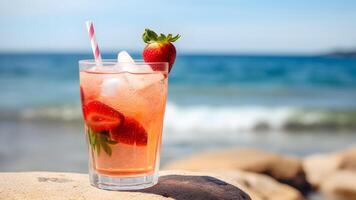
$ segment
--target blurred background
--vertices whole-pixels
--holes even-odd
[[[63,0],[59,3],[42,0],[16,0],[10,1],[0,0],[0,171],[54,170],[61,171],[87,172],[87,159],[79,99],[78,60],[92,58],[90,46],[84,22],[89,19],[95,22],[97,38],[104,58],[115,58],[119,50],[126,50],[139,60],[144,46],[141,35],[146,27],[162,33],[178,33],[183,36],[176,44],[178,56],[170,77],[169,94],[165,122],[162,155],[162,164],[204,150],[237,146],[244,147],[256,147],[279,153],[300,156],[343,149],[356,144],[356,2],[349,0],[331,1],[314,0],[287,1],[275,0],[263,4],[258,0],[192,1],[174,1],[152,0],[148,3],[128,1],[107,1],[99,2],[79,0],[75,1]]]

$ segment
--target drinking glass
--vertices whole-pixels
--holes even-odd
[[[141,61],[136,61],[133,63],[119,63],[115,60],[107,60],[97,63],[93,60],[79,60],[80,76],[80,91],[84,123],[84,128],[88,146],[89,158],[89,169],[90,183],[94,186],[102,189],[113,190],[134,190],[146,188],[152,186],[157,183],[159,166],[163,123],[167,95],[168,79],[168,63],[164,62],[153,62],[149,63]]]

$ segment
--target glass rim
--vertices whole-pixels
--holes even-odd
[[[126,62],[122,62],[118,63],[116,59],[102,59],[102,61],[101,61],[103,65],[112,65],[123,64],[140,65],[159,65],[167,65],[168,67],[169,63],[167,62],[145,62],[144,60],[140,59],[134,59],[134,61],[135,63]],[[79,60],[79,64],[86,65],[95,65],[97,64],[95,60],[93,59],[82,59],[84,60]]]

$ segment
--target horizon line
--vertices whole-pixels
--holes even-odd
[[[281,56],[318,56],[329,55],[335,53],[344,52],[341,50],[336,50],[332,51],[309,52],[271,52],[263,51],[259,52],[243,51],[239,52],[225,51],[226,52],[221,51],[217,52],[209,51],[184,51],[177,53],[178,57],[180,55],[216,55],[247,56],[251,55],[258,56],[272,56],[276,55]],[[61,55],[70,54],[80,54],[91,55],[93,52],[86,50],[49,50],[51,51],[45,50],[25,50],[21,51],[17,50],[0,50],[0,54],[4,55],[5,54],[13,54],[11,55],[20,54],[34,55],[36,54],[40,55],[41,54],[63,54]],[[102,54],[107,55],[113,55],[119,53],[114,51],[102,51]],[[136,55],[140,55],[142,52],[135,50],[130,51],[129,49],[130,54]]]

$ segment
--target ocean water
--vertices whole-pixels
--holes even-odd
[[[174,129],[185,131],[196,129],[204,131],[231,131],[252,130],[261,128],[270,129],[321,128],[354,129],[356,114],[356,58],[309,57],[295,56],[244,56],[222,55],[184,55],[178,57],[170,77],[166,125]],[[92,58],[90,54],[0,54],[0,87],[1,93],[0,104],[1,118],[15,117],[36,118],[53,118],[57,120],[72,120],[81,118],[78,107],[79,103],[78,80],[78,59]],[[115,55],[103,55],[108,58],[115,58]],[[137,54],[134,58],[140,58]]]
[[[246,147],[256,147],[278,152],[300,156],[346,148],[356,143],[356,58],[346,58],[319,56],[293,56],[179,55],[169,78],[169,95],[166,112],[163,142],[162,163],[204,150],[237,146]],[[79,101],[78,59],[91,59],[91,54],[0,54],[0,162],[0,171],[43,169],[69,171],[86,171],[85,143],[83,134]],[[115,58],[115,54],[104,54],[103,58]],[[49,162],[53,157],[61,162]],[[138,60],[140,55],[134,55]],[[30,160],[36,158],[36,163]]]

